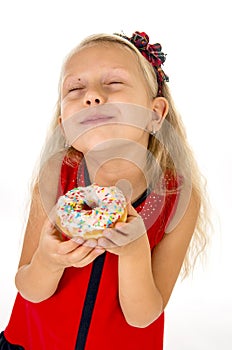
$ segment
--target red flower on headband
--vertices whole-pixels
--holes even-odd
[[[140,52],[150,63],[153,67],[157,77],[157,80],[159,89],[158,94],[161,95],[162,93],[162,86],[164,81],[168,82],[169,80],[168,76],[166,75],[161,67],[161,65],[165,62],[166,58],[166,55],[162,52],[162,48],[160,44],[159,43],[153,44],[149,44],[149,37],[145,32],[141,32],[135,31],[137,32],[134,32],[131,38],[128,37],[124,35],[116,34],[126,39],[132,43]]]

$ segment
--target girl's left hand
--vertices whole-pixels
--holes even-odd
[[[146,229],[143,220],[131,204],[128,204],[127,209],[128,214],[126,223],[121,222],[117,223],[114,228],[109,228],[103,231],[103,237],[99,238],[98,241],[97,246],[101,247],[108,251],[113,253],[119,255],[123,254],[124,249],[127,245],[136,240],[145,234],[146,234]]]

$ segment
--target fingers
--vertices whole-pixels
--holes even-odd
[[[117,223],[115,226],[115,230],[118,231],[119,231],[125,235],[140,235],[146,232],[146,228],[143,220],[140,216],[134,217],[135,216],[130,216],[129,218],[128,216],[128,221],[125,223]]]
[[[68,266],[79,267],[83,267],[89,264],[94,261],[97,257],[105,252],[105,249],[103,248],[98,247],[92,248],[82,245],[81,245],[77,247],[72,251],[68,253],[63,255],[63,258],[65,262]]]
[[[49,233],[49,234],[53,234],[54,232],[55,227],[54,226],[53,222],[51,222],[50,218],[47,218],[44,223],[43,225],[42,232]]]
[[[90,263],[100,255],[104,253],[105,249],[101,247],[97,247],[97,240],[91,239],[86,241],[81,237],[77,237],[64,241],[59,238],[58,232],[51,221],[47,219],[43,227],[43,236],[41,239],[40,249],[43,251],[43,255],[51,265],[61,266],[65,268],[70,266],[77,267],[83,267]]]
[[[134,217],[138,217],[139,215],[136,210],[132,205],[131,203],[128,203],[127,208],[128,220],[130,217],[130,216]]]
[[[73,255],[72,259],[74,259],[74,262],[72,264],[73,267],[83,267],[91,263],[99,256],[105,252],[105,249],[103,248],[97,247],[93,249],[91,249],[83,246],[77,249],[79,249],[79,250],[83,249],[82,254],[79,252],[78,256],[78,260],[79,261],[75,260],[75,255]]]
[[[81,237],[79,236],[73,238],[68,240],[61,243],[59,249],[58,253],[61,254],[65,254],[69,253],[74,250],[78,247],[82,245],[85,247],[93,248],[97,246],[97,241],[93,239],[90,239],[86,241]]]
[[[106,249],[108,249],[116,246],[121,247],[130,243],[137,239],[146,233],[146,228],[144,223],[141,217],[130,204],[129,208],[129,215],[126,223],[119,222],[115,226],[115,228],[109,229],[104,230],[103,237],[98,240],[98,244]]]
[[[61,255],[65,255],[72,252],[73,251],[81,245],[81,244],[78,243],[73,240],[69,240],[67,241],[61,242],[59,245],[59,247],[57,253]]]
[[[115,243],[108,239],[104,237],[102,237],[98,239],[98,246],[103,248],[107,250],[107,249],[111,249],[115,247]]]
[[[103,236],[97,240],[93,239],[84,240],[82,237],[76,237],[67,241],[59,241],[57,252],[59,261],[66,266],[83,267],[90,263],[100,255],[104,253],[105,250],[111,250],[118,247],[119,248],[124,246],[134,241],[147,232],[143,221],[141,217],[129,202],[127,208],[128,215],[126,223],[120,222],[116,224],[114,228],[104,230]],[[53,223],[48,218],[45,228],[48,233],[54,233],[56,230]]]
[[[97,240],[95,239],[89,239],[84,242],[83,246],[93,248],[97,246]]]
[[[130,235],[126,234],[118,229],[108,229],[104,231],[105,240],[106,239],[108,240],[107,244],[106,241],[99,242],[99,246],[101,242],[101,244],[106,244],[102,246],[104,247],[107,248],[112,248],[113,245],[119,246],[120,247],[125,245],[129,243],[136,238],[133,237],[133,235]]]
[[[83,267],[89,264],[100,255],[104,253],[105,249],[101,247],[97,247],[97,242],[95,239],[91,239],[84,241],[82,237],[76,237],[67,241],[60,242],[58,252],[58,258],[66,267],[70,266],[77,267]]]

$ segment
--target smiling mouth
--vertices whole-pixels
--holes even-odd
[[[96,124],[101,123],[108,122],[108,121],[113,119],[114,118],[113,116],[103,115],[94,115],[90,116],[86,118],[82,121],[81,122],[82,125]]]

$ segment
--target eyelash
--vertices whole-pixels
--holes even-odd
[[[79,91],[84,89],[84,87],[73,87],[72,89],[71,87],[68,91],[68,93],[70,93],[75,91]],[[105,84],[107,85],[111,85],[116,84],[116,85],[123,84],[123,82],[121,81],[113,81]]]
[[[69,93],[74,91],[78,91],[83,89],[83,87],[72,87],[74,88],[70,88],[68,91]]]
[[[109,85],[114,84],[124,84],[120,81],[113,81],[109,83]]]

